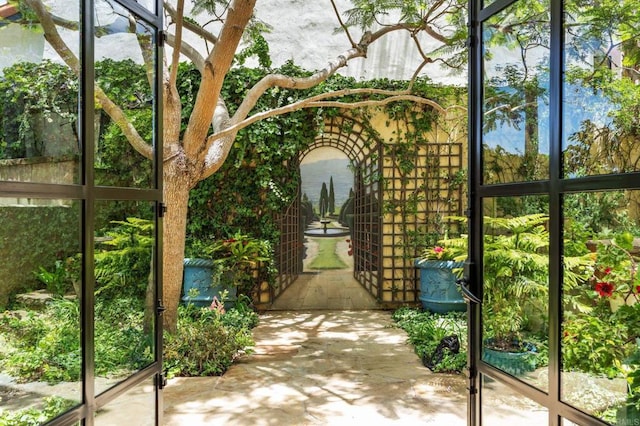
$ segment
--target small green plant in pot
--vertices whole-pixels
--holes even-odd
[[[189,242],[186,252],[183,291],[183,301],[201,306],[207,306],[213,302],[214,298],[220,300],[220,291],[228,290],[227,308],[235,302],[237,294],[249,294],[260,279],[271,280],[276,272],[273,262],[273,251],[269,241],[257,239],[244,234],[237,233],[230,237],[208,241],[197,240]]]
[[[483,306],[484,346],[483,359],[512,374],[518,375],[534,369],[536,365],[535,355],[536,347],[525,339],[523,332],[526,328],[530,334],[535,334],[535,322],[540,329],[546,322],[546,299],[548,292],[548,256],[549,234],[545,226],[548,218],[541,213],[510,218],[499,218],[485,217],[483,289],[484,289]],[[520,353],[524,355],[503,356],[502,353]]]
[[[218,240],[211,246],[210,253],[214,266],[221,274],[222,281],[232,285],[237,288],[239,292],[244,293],[251,291],[261,273],[265,275],[274,275],[275,269],[273,262],[273,250],[269,241],[258,239],[238,233],[229,238]]]

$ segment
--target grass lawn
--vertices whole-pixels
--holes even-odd
[[[349,267],[340,258],[336,252],[336,246],[338,242],[342,240],[342,238],[328,238],[324,237],[315,239],[318,244],[318,252],[309,265],[309,269],[323,270],[334,269],[345,269]]]

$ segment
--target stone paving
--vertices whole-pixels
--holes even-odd
[[[434,374],[425,368],[406,341],[406,333],[392,326],[391,313],[383,311],[287,311],[262,314],[260,325],[253,331],[257,346],[253,355],[245,357],[222,377],[202,378],[174,378],[164,392],[165,407],[164,424],[168,426],[185,425],[339,425],[353,424],[392,425],[443,424],[453,426],[466,424],[465,380],[463,376]]]

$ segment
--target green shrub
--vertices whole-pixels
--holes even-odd
[[[80,331],[80,313],[78,302],[74,300],[56,299],[49,303],[44,312],[30,312],[24,317],[5,315],[0,317],[0,331],[8,342],[8,348],[0,359],[0,366],[9,374],[21,382],[44,381],[51,383],[79,380],[81,373]],[[122,371],[132,371],[144,367],[153,361],[153,354],[151,350],[152,336],[145,336],[142,329],[143,312],[131,310],[135,303],[130,299],[121,299],[116,301],[98,302],[95,309],[95,354],[97,375],[107,375]]]
[[[240,354],[249,352],[254,343],[250,330],[244,324],[255,324],[254,313],[247,315],[237,310],[232,309],[227,313],[222,314],[218,311],[207,308],[200,308],[190,305],[186,307],[179,307],[177,330],[175,334],[165,334],[164,357],[164,364],[169,377],[176,376],[201,376],[222,375]],[[244,315],[249,319],[239,319]]]
[[[461,372],[466,364],[466,340],[467,334],[465,313],[453,312],[444,315],[428,312],[421,312],[416,309],[404,307],[398,309],[393,313],[392,318],[398,326],[408,333],[408,342],[412,344],[417,355],[422,359],[431,357],[443,338],[453,335],[457,336],[460,342],[460,353],[444,352],[441,360],[433,366],[433,372]]]
[[[30,312],[24,318],[8,315],[0,316],[0,331],[5,336],[9,347],[0,359],[0,366],[9,374],[22,382],[43,380],[53,384],[62,381],[74,381],[79,379],[81,370],[80,347],[79,307],[77,302],[63,299],[57,299],[47,305],[46,311],[39,313]]]
[[[50,420],[67,411],[78,403],[59,397],[54,396],[44,398],[44,408],[27,408],[12,412],[6,411],[0,409],[0,425],[5,426],[38,426]]]

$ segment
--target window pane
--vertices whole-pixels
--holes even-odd
[[[95,248],[95,354],[96,394],[100,393],[135,372],[150,365],[155,360],[155,295],[154,278],[151,274],[152,255],[155,242],[151,203],[120,202],[103,201],[96,204],[96,214],[100,220],[96,225]],[[126,220],[118,220],[124,216]]]
[[[153,153],[154,101],[152,82],[154,78],[155,63],[154,50],[155,39],[153,29],[113,1],[108,8],[98,9],[98,19],[104,27],[102,33],[95,39],[96,59],[96,101],[99,107],[96,113],[100,124],[96,135],[97,141],[96,149],[95,172],[96,184],[102,186],[149,188],[154,187],[153,172]],[[136,24],[130,27],[130,20]]]
[[[78,58],[79,32],[57,27],[61,37],[54,47],[45,38],[39,23],[40,17],[21,3],[25,8],[22,14],[12,3],[1,6],[0,26],[0,180],[8,181],[69,184],[79,183],[80,157],[81,153],[78,126],[78,76],[61,58],[57,52],[66,49],[67,56]],[[72,2],[47,2],[47,10],[65,20],[67,28],[79,25],[79,7]]]
[[[504,425],[533,426],[547,425],[549,413],[546,408],[527,398],[522,395],[516,393],[505,385],[483,374],[482,379],[482,425]]]
[[[153,378],[149,378],[144,382],[112,401],[107,405],[99,409],[95,419],[95,426],[118,426],[131,424],[134,419],[137,426],[154,426],[156,423],[156,396]]]
[[[549,133],[548,101],[549,79],[549,25],[548,6],[538,0],[522,0],[507,8],[483,23],[484,88],[483,99],[483,152],[484,160],[483,181],[487,184],[539,180],[548,178]]]
[[[640,191],[613,191],[566,195],[564,202],[565,227],[564,232],[564,258],[562,348],[562,399],[577,408],[613,424],[626,424],[635,411],[626,405],[636,402],[640,391],[640,345],[640,281],[637,268],[640,252],[640,229],[638,225],[637,202],[640,198]],[[629,391],[635,392],[635,398]]]
[[[69,200],[44,200],[30,199],[28,204],[21,204],[16,199],[0,199],[0,292],[0,355],[3,377],[0,387],[0,412],[5,410],[10,417],[33,420],[39,425],[80,403],[81,399],[80,299],[82,262],[81,251],[81,203]]]
[[[564,174],[569,177],[638,171],[640,167],[640,152],[637,148],[640,138],[638,123],[640,123],[640,59],[637,42],[640,33],[637,27],[631,28],[637,21],[637,7],[623,6],[621,2],[588,2],[574,0],[566,2],[565,15],[565,51],[563,119],[563,140]]]
[[[483,286],[484,290],[482,307],[483,347],[482,360],[544,391],[548,388],[548,272],[549,259],[548,204],[544,197],[505,198],[484,199]]]

